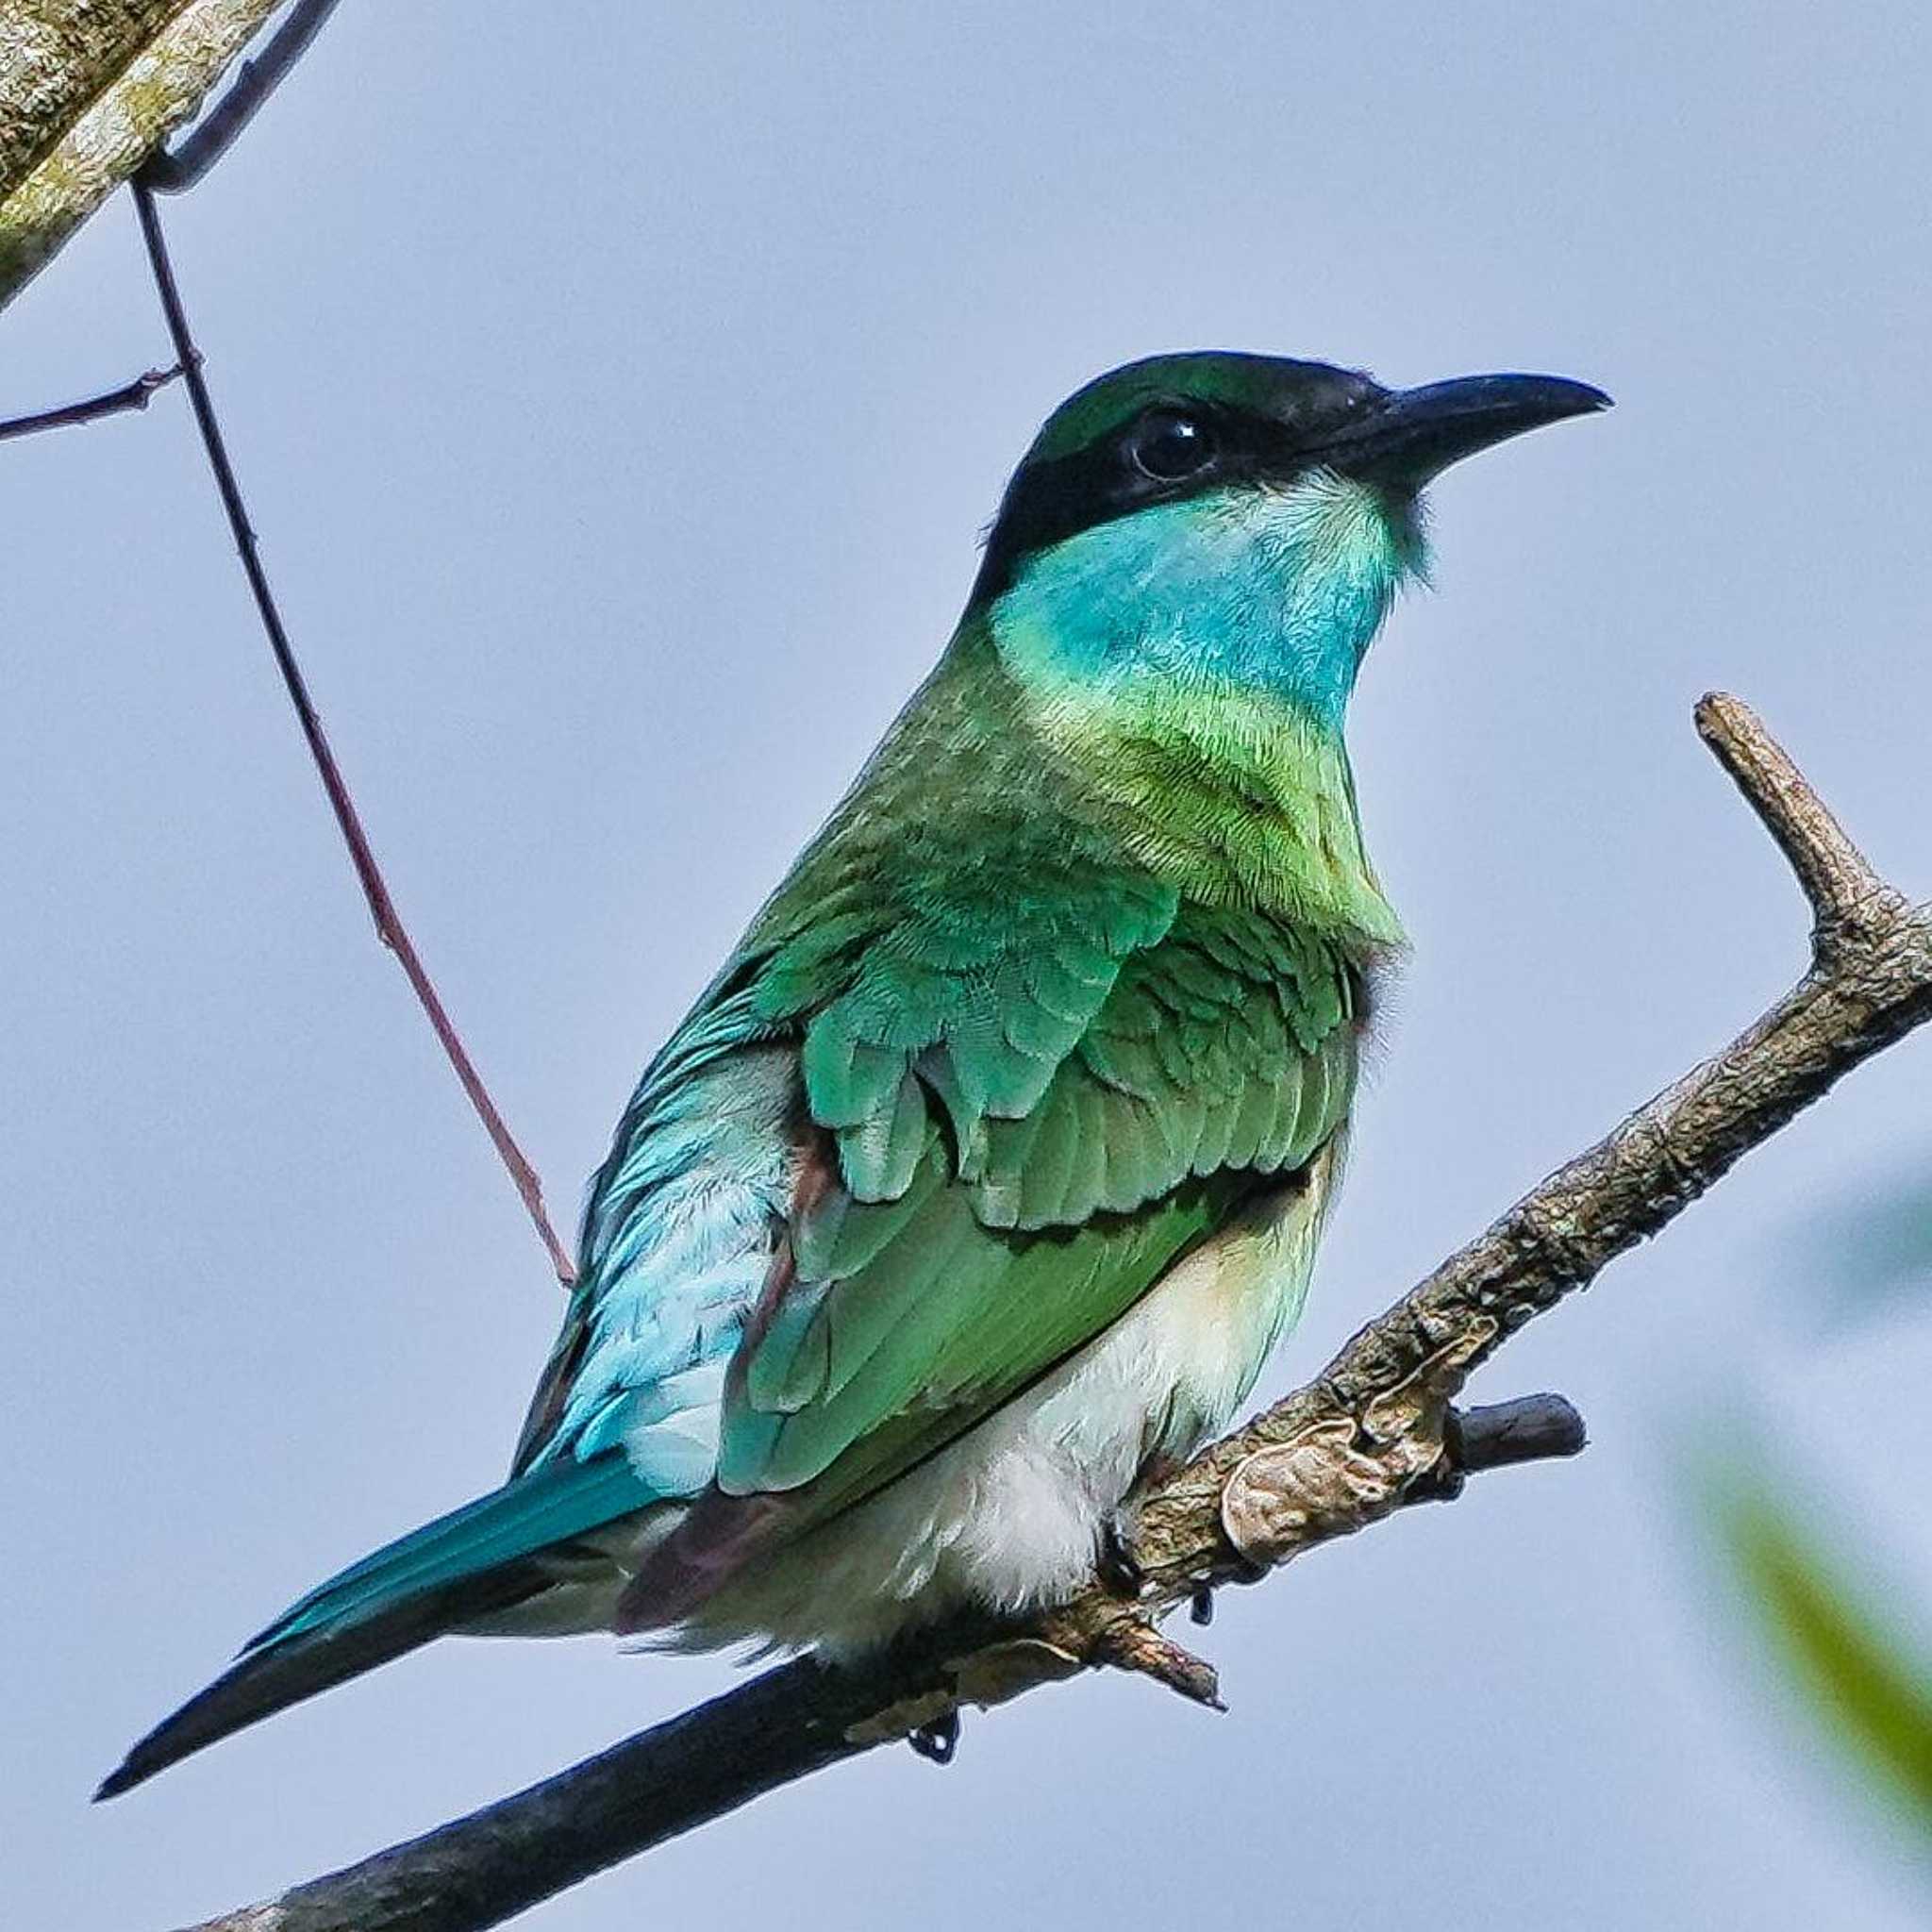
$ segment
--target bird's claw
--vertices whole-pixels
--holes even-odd
[[[1130,1600],[1137,1600],[1143,1594],[1146,1582],[1145,1573],[1133,1553],[1124,1525],[1118,1512],[1112,1512],[1103,1521],[1096,1568],[1101,1579],[1112,1593]]]
[[[1238,1558],[1233,1571],[1219,1583],[1203,1581],[1194,1587],[1190,1599],[1191,1621],[1198,1626],[1206,1626],[1213,1623],[1215,1608],[1215,1591],[1225,1584],[1249,1585],[1259,1581],[1268,1574],[1271,1566],[1242,1557]]]
[[[939,1766],[949,1764],[956,1754],[960,1734],[960,1717],[957,1707],[916,1727],[908,1733],[907,1740],[917,1755]]]

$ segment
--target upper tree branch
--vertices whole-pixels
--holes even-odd
[[[1419,1501],[1454,1496],[1470,1469],[1580,1447],[1580,1423],[1556,1397],[1457,1413],[1451,1406],[1468,1374],[1515,1331],[1663,1224],[1840,1076],[1932,1015],[1932,907],[1914,908],[1883,883],[1745,705],[1716,695],[1698,707],[1699,730],[1789,858],[1817,920],[1810,971],[1757,1023],[1548,1178],[1355,1337],[1313,1381],[1212,1447],[1152,1492],[1140,1512],[1134,1557],[1143,1581],[1136,1600],[1096,1582],[1066,1608],[1025,1624],[955,1625],[858,1672],[793,1662],[510,1798],[197,1932],[464,1932],[496,1924],[577,1880],[820,1767],[914,1731],[941,1735],[963,1703],[991,1704],[1091,1666],[1141,1670],[1202,1701],[1216,1700],[1213,1672],[1155,1630],[1155,1618],[1218,1583],[1243,1579]]]
[[[144,182],[157,192],[182,193],[197,185],[232,145],[316,37],[340,0],[298,0],[257,58],[242,61],[234,83],[175,150],[157,150],[141,170]]]
[[[0,0],[0,308],[47,261],[67,238],[175,129],[194,115],[208,91],[274,9],[278,0]]]

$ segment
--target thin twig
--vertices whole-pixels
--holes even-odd
[[[145,409],[153,394],[184,374],[178,363],[165,370],[150,370],[120,388],[53,409],[0,421],[0,441],[86,424],[114,414]]]
[[[397,958],[468,1098],[509,1174],[560,1282],[571,1286],[575,1274],[545,1211],[539,1176],[513,1139],[448,1016],[396,908],[330,746],[278,611],[226,448],[172,268],[152,191],[138,177],[132,190],[158,291],[216,486],[269,643],[362,887],[379,938]]]
[[[952,1627],[855,1671],[791,1663],[523,1792],[197,1932],[478,1932],[579,1880],[836,1760],[908,1735],[947,1737],[961,1705],[991,1705],[1100,1663],[1138,1670],[1201,1702],[1218,1701],[1213,1671],[1151,1628],[1152,1619],[1225,1581],[1250,1581],[1302,1551],[1457,1490],[1466,1470],[1524,1455],[1568,1455],[1580,1445],[1581,1424],[1558,1397],[1459,1412],[1451,1406],[1470,1370],[1526,1322],[1593,1278],[1610,1259],[1666,1224],[1734,1163],[1855,1066],[1932,1017],[1932,905],[1915,908],[1882,884],[1756,717],[1733,699],[1707,699],[1698,725],[1790,859],[1817,906],[1859,910],[1835,939],[1821,932],[1807,975],[1757,1024],[1541,1185],[1352,1340],[1315,1379],[1161,1483],[1140,1507],[1132,1558],[1139,1593],[1124,1595],[1097,1582],[1061,1610],[1024,1624]]]
[[[175,150],[159,149],[142,165],[139,178],[157,192],[175,194],[194,187],[225,153],[310,43],[337,5],[339,0],[300,0],[257,58],[243,61],[231,87]]]
[[[1724,766],[1790,863],[1814,913],[1816,941],[1824,948],[1874,917],[1882,922],[1894,916],[1905,902],[1890,890],[1784,751],[1768,734],[1751,708],[1728,693],[1710,693],[1696,707],[1695,723],[1702,738]]]

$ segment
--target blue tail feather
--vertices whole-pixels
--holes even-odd
[[[94,1795],[112,1797],[222,1737],[477,1619],[508,1610],[548,1589],[553,1574],[535,1559],[541,1552],[630,1514],[658,1498],[619,1452],[583,1462],[560,1461],[543,1466],[385,1546],[310,1591],[247,1644],[228,1671],[140,1740]]]
[[[243,1646],[243,1655],[380,1610],[405,1595],[448,1585],[599,1527],[657,1500],[622,1454],[609,1454],[587,1462],[556,1462],[541,1467],[385,1545],[309,1591]]]

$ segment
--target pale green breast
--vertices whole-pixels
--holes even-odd
[[[1366,860],[1341,720],[1359,663],[1403,580],[1420,565],[1412,532],[1394,526],[1374,492],[1319,472],[1292,490],[1235,489],[1100,524],[1030,559],[986,619],[1000,665],[1020,693],[1030,729],[1097,794],[1135,859],[1191,899],[1255,908],[1368,948],[1400,941],[1400,927]]]
[[[640,1573],[625,1598],[627,1628],[674,1623],[748,1563],[864,1502],[1041,1385],[1159,1293],[1177,1263],[1226,1239],[1206,1347],[1221,1367],[1173,1413],[1206,1414],[1236,1399],[1302,1291],[1300,1247],[1277,1265],[1246,1217],[1334,1141],[1354,1098],[1360,971],[1395,924],[1364,865],[1341,752],[1291,706],[1257,712],[1245,692],[1168,708],[1124,735],[1120,704],[1105,714],[1042,704],[970,626],[753,929],[714,995],[746,1020],[749,1041],[797,1052],[791,1190],[773,1280],[748,1319],[723,1396],[716,1487]],[[1204,756],[1210,723],[1224,741]]]

